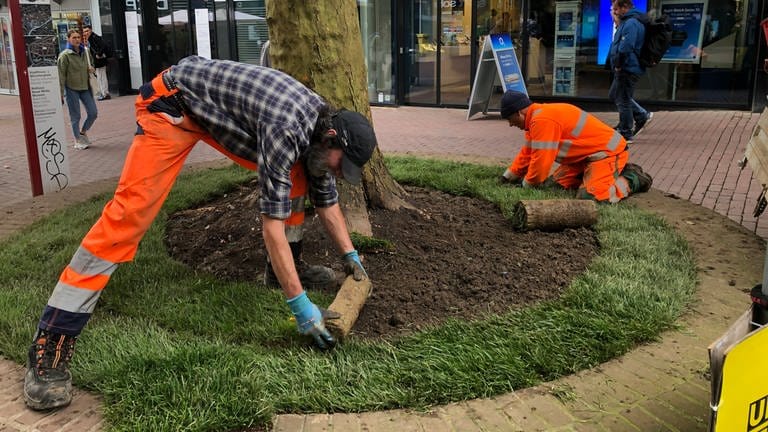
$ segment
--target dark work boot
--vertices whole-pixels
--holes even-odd
[[[289,243],[298,275],[302,286],[306,289],[324,289],[334,286],[337,282],[336,273],[330,268],[319,265],[308,265],[301,257],[302,241]],[[264,278],[264,282],[267,287],[274,288],[281,287],[268,258],[265,270]]]
[[[627,163],[622,171],[621,175],[627,179],[629,183],[631,193],[638,193],[647,192],[652,185],[652,177],[643,171],[642,167],[636,164],[631,163]]]
[[[309,265],[301,259],[297,264],[297,271],[303,287],[309,289],[324,289],[334,287],[337,283],[336,274],[331,268],[320,265]]]
[[[47,410],[68,405],[71,401],[71,374],[69,370],[69,363],[74,352],[75,337],[51,333],[40,330],[35,342],[30,346],[28,353],[27,371],[25,376],[24,389],[25,402],[32,410]]]

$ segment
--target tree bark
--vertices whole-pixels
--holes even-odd
[[[360,112],[372,121],[367,89],[367,73],[364,59],[356,0],[325,0],[301,2],[272,0],[267,2],[267,20],[270,38],[270,59],[272,67],[288,73],[325,98],[332,106]],[[355,187],[343,182],[339,183],[340,202],[345,213],[349,231],[371,236],[371,229],[367,213],[367,207],[382,207],[392,210],[410,206],[404,199],[406,193],[393,178],[384,164],[382,156],[378,147],[364,170],[362,187]]]
[[[512,222],[515,227],[520,230],[532,230],[537,229],[549,231],[555,231],[567,228],[590,226],[597,222],[598,214],[596,202],[589,200],[552,199],[554,200],[520,200],[513,209]]]

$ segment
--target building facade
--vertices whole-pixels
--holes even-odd
[[[511,34],[528,93],[542,100],[606,101],[611,77],[606,61],[614,30],[610,0],[370,0],[360,3],[360,15],[369,73],[369,94],[372,103],[387,103],[467,107],[483,41],[489,34],[505,32]],[[674,28],[672,44],[662,63],[648,70],[638,83],[636,99],[666,106],[697,107],[723,107],[758,110],[765,106],[765,70],[766,45],[760,22],[767,12],[765,0],[635,0],[635,7],[652,15],[668,15]]]
[[[541,100],[589,101],[606,102],[611,75],[605,63],[614,28],[610,13],[611,0],[358,0],[363,46],[368,68],[368,91],[371,104],[467,107],[484,40],[494,33],[510,33],[528,94]],[[77,23],[76,17],[93,24],[94,30],[113,43],[116,53],[109,66],[110,85],[119,93],[133,93],[141,83],[186,55],[197,54],[258,64],[261,49],[268,38],[264,0],[62,0],[52,5],[54,23],[61,33]],[[674,107],[726,108],[760,110],[766,105],[764,58],[768,57],[761,21],[767,12],[766,0],[635,0],[636,7],[653,15],[664,14],[671,18],[674,30],[672,46],[661,64],[648,70],[637,85],[636,99],[648,103]],[[7,0],[0,0],[0,39],[3,49],[0,59],[0,93],[13,82],[10,53],[7,48]],[[495,107],[502,88],[498,82],[490,104]]]

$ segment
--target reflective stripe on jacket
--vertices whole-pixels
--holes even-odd
[[[542,104],[534,103],[528,109],[525,120],[526,142],[520,152],[509,167],[510,171],[524,179],[527,184],[534,185],[543,183],[549,175],[554,162],[566,165],[599,160],[619,154],[626,149],[626,141],[619,133],[592,115],[571,104],[561,103]]]

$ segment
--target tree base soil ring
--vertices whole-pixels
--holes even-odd
[[[373,290],[350,333],[350,337],[375,338],[391,338],[406,335],[431,326],[437,326],[448,319],[473,320],[559,297],[573,279],[585,271],[599,249],[596,231],[589,228],[569,228],[555,232],[532,231],[518,232],[494,204],[476,198],[452,195],[434,190],[405,186],[409,200],[419,211],[372,209],[370,214],[374,237],[390,243],[393,247],[362,251],[363,263],[373,283]],[[261,219],[256,205],[257,181],[253,180],[220,198],[197,207],[170,215],[166,229],[166,244],[171,256],[198,271],[210,273],[224,280],[261,282],[266,258],[261,229]],[[342,261],[317,217],[308,210],[303,241],[303,257],[306,262],[334,268],[343,281]]]

